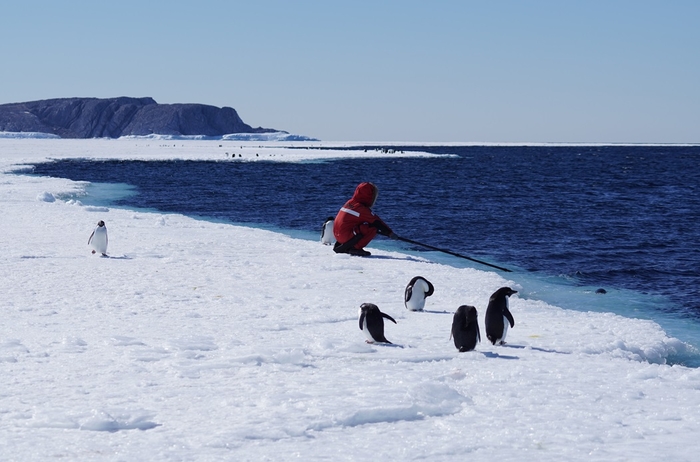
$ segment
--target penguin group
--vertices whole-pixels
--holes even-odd
[[[485,327],[487,339],[494,345],[504,345],[509,327],[513,328],[515,324],[514,318],[509,308],[509,297],[518,292],[508,287],[501,287],[490,296],[485,315]],[[462,305],[454,312],[450,334],[456,348],[460,352],[472,351],[481,340],[480,330],[478,323],[478,313],[476,307],[467,305]],[[376,343],[393,344],[384,336],[384,318],[396,323],[395,319],[383,312],[374,303],[363,303],[358,310],[359,329],[366,335],[368,343]],[[407,310],[415,312],[423,312],[427,298],[433,295],[435,289],[432,283],[422,276],[415,276],[408,283],[404,292],[404,304]],[[320,241],[323,245],[332,245],[335,239],[333,233],[335,217],[329,216],[324,221],[321,227]]]
[[[490,296],[485,316],[485,329],[488,340],[494,345],[504,345],[509,326],[514,328],[515,322],[509,307],[509,297],[518,292],[508,287],[501,287]],[[481,340],[477,310],[474,306],[462,305],[454,312],[450,334],[456,348],[460,352],[472,351]],[[386,337],[384,333],[384,319],[397,323],[393,317],[381,311],[375,303],[363,303],[358,310],[359,329],[367,336],[367,343],[393,344]],[[433,295],[435,289],[432,283],[422,276],[416,276],[411,279],[404,290],[404,305],[408,311],[423,311],[428,297]],[[88,244],[93,248],[92,253],[107,257],[108,235],[104,220],[99,220],[88,240]],[[322,226],[321,239],[322,243],[328,245],[332,243],[333,229],[333,217],[329,217]]]
[[[513,316],[509,308],[509,297],[519,292],[509,287],[501,287],[490,296],[485,316],[485,327],[487,339],[494,345],[504,345],[509,327],[514,327],[515,323]],[[472,351],[481,340],[477,310],[474,306],[462,305],[454,312],[450,334],[456,348],[460,352]],[[386,337],[384,333],[384,318],[396,323],[395,319],[382,311],[373,303],[363,303],[358,311],[359,321],[359,328],[367,337],[366,343],[377,343],[392,344]],[[406,308],[410,311],[423,311],[427,297],[434,293],[434,285],[422,276],[416,276],[410,280],[405,290],[404,301]]]
[[[515,322],[509,307],[509,297],[518,292],[508,287],[501,287],[490,296],[485,316],[485,329],[488,340],[494,345],[504,345],[508,329],[514,327]],[[462,305],[454,312],[450,334],[456,348],[460,352],[472,351],[481,340],[477,310],[474,306]],[[381,311],[375,303],[363,303],[358,310],[358,320],[359,328],[366,336],[366,343],[374,343],[393,344],[384,335],[384,319],[397,323],[393,317]],[[422,276],[416,276],[411,279],[404,290],[404,304],[407,310],[415,312],[424,310],[427,298],[433,295],[435,289],[432,283]],[[108,235],[104,220],[99,220],[88,240],[88,244],[93,248],[92,253],[107,257]],[[333,229],[333,217],[328,217],[322,226],[321,239],[322,243],[328,245],[332,243]]]

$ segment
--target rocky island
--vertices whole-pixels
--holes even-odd
[[[194,136],[217,137],[230,134],[245,133],[250,134],[284,132],[260,127],[254,128],[244,123],[235,110],[230,107],[218,107],[200,104],[160,104],[150,97],[139,98],[125,97],[103,99],[97,98],[62,98],[0,105],[0,132],[23,132],[51,134],[63,138],[117,138],[125,136],[167,135],[178,136]]]

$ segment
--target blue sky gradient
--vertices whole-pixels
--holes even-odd
[[[160,103],[198,103],[233,107],[249,125],[276,128],[329,141],[505,142],[634,142],[700,143],[700,1],[692,1],[411,1],[213,1],[96,1],[0,0],[0,63],[0,103],[67,97],[151,96]]]

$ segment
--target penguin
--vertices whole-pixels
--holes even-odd
[[[326,219],[323,224],[321,230],[321,242],[325,245],[329,245],[333,244],[335,240],[333,230],[334,221],[334,217],[331,216]]]
[[[383,318],[386,318],[396,324],[396,321],[390,316],[380,311],[376,305],[371,303],[363,303],[358,311],[359,319],[359,328],[364,332],[367,337],[366,343],[373,343],[377,342],[391,344],[384,335],[384,325]]]
[[[92,253],[100,252],[102,256],[107,256],[106,251],[107,253],[108,237],[107,230],[104,221],[100,220],[91,235],[88,241],[88,245],[91,245],[93,248]]]
[[[405,289],[405,295],[404,299],[406,308],[411,311],[423,311],[426,297],[431,296],[434,291],[434,286],[426,279],[420,276],[416,276],[409,282]]]
[[[502,287],[491,295],[486,312],[485,319],[485,327],[487,338],[495,345],[501,345],[505,344],[505,340],[507,333],[509,323],[511,328],[514,327],[514,319],[509,309],[509,296],[518,292],[508,287]]]
[[[454,341],[455,347],[461,352],[471,351],[475,348],[477,343],[481,341],[476,308],[473,306],[461,305],[454,314],[451,332],[451,336]]]

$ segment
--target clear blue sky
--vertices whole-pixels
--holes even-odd
[[[201,103],[235,108],[246,123],[334,141],[557,142],[700,142],[700,1],[591,0],[513,1],[252,0],[240,1],[106,1],[0,0],[0,104],[65,97],[151,96],[160,103]]]

